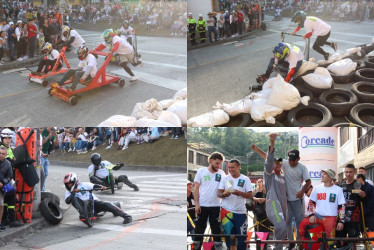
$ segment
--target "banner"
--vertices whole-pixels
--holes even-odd
[[[337,143],[338,127],[303,127],[299,129],[299,140],[300,162],[306,166],[309,172],[309,175],[313,185],[315,186],[321,184],[321,170],[328,168],[333,170],[337,173],[337,161],[338,147]],[[337,175],[335,176],[337,179]]]

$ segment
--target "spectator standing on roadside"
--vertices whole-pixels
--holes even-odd
[[[5,37],[5,33],[4,31],[0,31],[0,65],[2,65],[2,62],[1,61],[4,55],[4,47],[7,42],[6,38]]]
[[[374,231],[374,187],[366,181],[366,177],[362,174],[358,174],[356,178],[356,179],[361,185],[361,189],[366,195],[364,202],[363,201],[364,208],[365,226],[369,228],[370,231]]]
[[[242,35],[243,31],[243,27],[244,15],[242,11],[240,10],[238,10],[237,13],[237,19],[238,17],[237,21],[238,31],[239,35]]]
[[[366,178],[366,171],[365,167],[360,167],[358,171],[358,174],[363,174],[365,177],[365,181],[371,185],[373,185],[373,184],[372,180]]]
[[[38,30],[35,24],[35,20],[33,17],[28,23],[27,27],[28,35],[29,54],[29,58],[33,58],[34,56],[36,45]]]
[[[9,22],[10,29],[9,27],[8,32],[8,45],[10,56],[10,60],[11,62],[15,60],[14,55],[15,46],[17,38],[16,34],[15,33],[15,29],[14,24],[13,22]]]
[[[219,36],[219,38],[221,41],[224,37],[224,23],[225,23],[224,19],[224,15],[222,14],[221,14],[219,19],[218,22]]]
[[[231,36],[230,33],[230,15],[228,11],[226,9],[224,16],[224,28],[226,35],[227,38]]]
[[[197,24],[197,30],[199,31],[200,39],[200,43],[205,43],[206,27],[206,22],[203,18],[202,14],[199,14],[199,18]]]
[[[213,42],[212,38],[212,34],[211,34],[213,31],[214,35],[214,41],[217,41],[217,32],[214,25],[215,23],[215,21],[211,12],[207,13],[208,17],[206,21],[207,23],[208,31],[208,35],[210,42]]]
[[[46,191],[46,181],[48,174],[49,162],[48,157],[50,153],[50,149],[51,145],[58,146],[59,142],[57,134],[54,128],[52,127],[47,127],[49,128],[44,128],[41,133],[42,137],[41,163],[44,176],[43,183],[41,183],[41,185],[42,191]]]

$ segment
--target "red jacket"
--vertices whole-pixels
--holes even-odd
[[[35,24],[30,25],[29,23],[27,26],[28,35],[28,39],[35,37],[36,37],[38,30],[37,32],[37,28]]]
[[[238,11],[237,14],[238,20],[237,21],[239,22],[244,20],[244,16],[242,11]]]

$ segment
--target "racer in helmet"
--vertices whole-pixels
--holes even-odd
[[[87,182],[80,182],[77,175],[72,172],[67,174],[66,174],[63,181],[66,189],[65,194],[65,202],[68,204],[72,204],[74,208],[76,208],[80,214],[80,219],[84,219],[83,208],[82,209],[83,203],[82,201],[90,199],[90,193],[83,190],[88,190],[97,189],[106,190],[106,187],[98,184],[94,184]],[[101,201],[92,193],[92,197],[94,200],[94,210],[96,214],[102,212],[111,212],[115,216],[120,216],[124,219],[123,224],[131,223],[132,217],[126,213],[122,210],[121,210],[119,202],[112,203],[105,201]]]
[[[73,69],[69,69],[64,75],[63,77],[58,83],[60,86],[64,84],[66,80],[70,79],[73,75],[74,77],[74,81],[71,86],[72,87],[65,87],[69,90],[74,91],[76,88],[79,82],[88,82],[93,79],[97,72],[97,64],[96,57],[93,55],[89,53],[89,50],[87,46],[83,44],[78,49],[77,53],[79,61],[77,68]]]
[[[297,28],[290,34],[295,35],[299,30],[305,26],[307,33],[302,37],[305,39],[309,38],[313,35],[318,37],[313,45],[313,49],[320,54],[324,56],[325,60],[328,60],[330,53],[325,52],[322,48],[326,43],[328,45],[336,51],[337,49],[337,42],[329,42],[327,41],[330,36],[331,30],[331,26],[327,24],[327,23],[316,17],[311,16],[307,16],[303,11],[297,11],[294,15],[291,21],[298,24]]]
[[[53,48],[52,44],[48,42],[47,42],[43,45],[42,50],[43,55],[44,53],[44,57],[39,63],[38,68],[36,72],[32,72],[32,75],[36,75],[41,76],[43,68],[44,68],[43,74],[46,74],[53,69],[53,68],[56,63],[59,56],[59,52]],[[59,67],[60,69],[62,66],[62,62],[60,62]]]
[[[137,80],[137,78],[127,64],[130,62],[133,66],[144,65],[141,59],[136,56],[133,47],[124,39],[120,37],[111,29],[106,29],[103,34],[104,42],[95,48],[94,51],[101,51],[105,49],[108,45],[112,45],[112,52],[116,52],[119,57],[120,61],[119,65],[131,76],[130,81],[133,82]]]
[[[69,26],[65,25],[62,27],[61,40],[55,45],[59,45],[62,44],[70,49],[72,45],[74,48],[78,48],[82,45],[85,44],[85,40],[80,36],[76,30],[70,28]]]
[[[276,66],[279,62],[283,62],[288,63],[288,67],[289,69],[287,75],[285,79],[286,82],[290,82],[295,73],[296,73],[302,64],[304,57],[303,53],[300,48],[292,44],[285,43],[279,42],[275,47],[273,51],[274,56],[271,59],[269,63],[265,74],[258,75],[257,82],[260,84],[255,87],[261,89],[263,84],[270,76],[273,70],[274,66]]]
[[[119,33],[120,37],[127,41],[130,45],[132,45],[133,35],[133,28],[129,25],[129,21],[128,20],[124,20],[123,22],[123,26],[119,29]]]
[[[88,171],[90,180],[92,183],[96,183],[104,186],[108,186],[108,178],[109,172],[107,168],[104,167],[112,165],[110,162],[106,161],[102,161],[100,154],[96,153],[95,153],[91,155],[91,162],[92,164],[88,167]],[[138,191],[139,189],[136,185],[131,182],[126,175],[121,175],[117,177],[113,177],[115,178],[115,184],[117,184],[120,189],[123,185],[123,183],[130,187],[134,189],[134,191]],[[116,164],[120,166],[120,163]]]

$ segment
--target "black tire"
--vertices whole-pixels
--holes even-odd
[[[329,109],[334,116],[343,116],[348,115],[350,111],[358,102],[358,100],[355,94],[348,90],[342,89],[331,89],[333,90],[328,90],[324,92],[320,95],[319,99],[322,105]]]
[[[313,97],[314,97],[312,92],[310,90],[299,84],[294,86],[298,89],[298,90],[300,94],[301,97],[305,96],[309,96],[310,98],[309,102],[310,101],[311,102],[313,101]]]
[[[369,56],[371,57],[367,57],[364,63],[365,63],[365,67],[368,68],[374,68],[374,56]]]
[[[295,108],[290,110],[288,113],[287,119],[290,127],[326,127],[331,126],[333,117],[330,111],[324,106],[320,104],[309,102],[308,106],[300,105]],[[299,121],[299,118],[304,118],[304,121]]]
[[[322,89],[314,87],[309,84],[303,80],[303,83],[305,87],[311,91],[314,97],[318,97],[321,93],[327,90],[335,88],[334,87],[334,80],[332,83],[331,88],[327,89]]]
[[[92,219],[93,215],[94,217],[93,212],[92,201],[88,201],[85,203],[86,207],[86,211],[85,215],[86,214],[84,223],[90,228],[94,225],[94,221]]]
[[[357,62],[357,65],[356,70],[362,69],[366,67],[364,62]]]
[[[352,83],[354,80],[355,71],[353,71],[350,73],[346,75],[341,75],[343,76],[336,75],[333,73],[329,71],[330,74],[333,79],[334,83]]]
[[[374,104],[370,103],[361,103],[363,104],[358,104],[352,108],[350,114],[350,118],[352,122],[359,125],[363,127],[373,127],[374,125]]]
[[[110,185],[111,193],[114,194],[115,190],[115,181],[112,173],[109,174]]]
[[[69,101],[70,104],[72,105],[76,105],[78,101],[78,98],[76,96],[72,96]]]
[[[44,198],[46,199],[42,200],[39,206],[40,211],[44,218],[50,223],[54,225],[58,224],[63,218],[62,210],[61,209],[57,203],[53,200],[48,198]]]
[[[258,121],[260,122],[256,122],[250,125],[249,127],[284,127],[284,126],[281,122],[277,121],[276,120],[275,124],[270,124],[265,122],[267,121]]]
[[[262,30],[266,30],[267,28],[267,26],[265,22],[262,22],[261,24],[261,28]]]
[[[278,121],[282,123],[283,122],[286,120],[288,112],[289,111],[285,110],[283,112],[274,117],[276,121]]]
[[[118,80],[118,84],[120,87],[124,87],[125,85],[125,80],[124,79],[120,79]]]
[[[48,91],[49,96],[52,96],[52,92],[51,94],[52,90],[51,87]]]
[[[42,81],[42,85],[43,87],[47,87],[48,86],[48,82],[49,81],[46,80]]]
[[[43,200],[47,198],[51,199],[57,203],[59,206],[60,204],[60,197],[56,195],[53,193],[49,192],[41,191],[41,200]]]
[[[355,72],[355,80],[356,82],[361,81],[370,82],[374,82],[374,67],[373,69],[369,68],[362,68],[364,69],[360,69]]]
[[[351,54],[348,58],[352,59],[353,61],[362,59],[363,58],[366,56],[366,51],[362,49],[360,49],[362,50],[356,53]]]
[[[351,90],[357,97],[360,103],[374,103],[374,83],[370,82],[364,82],[360,81],[362,82],[357,82],[352,85]]]
[[[242,121],[239,125],[238,127],[247,127],[249,122],[252,120],[250,116],[250,114],[246,113],[242,113],[241,115],[242,117]]]

